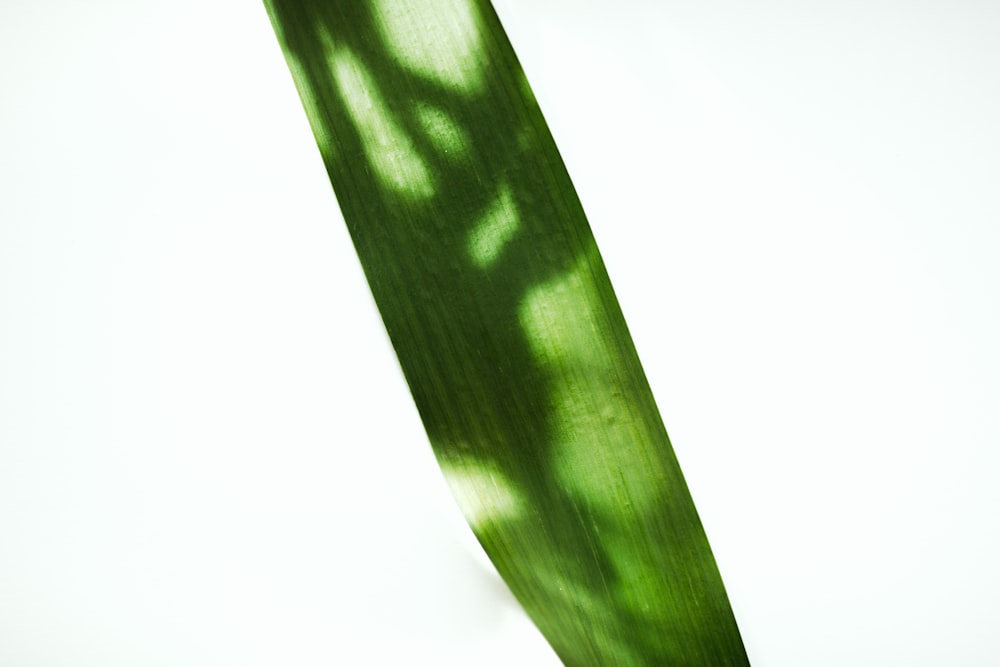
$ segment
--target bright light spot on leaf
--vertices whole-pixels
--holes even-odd
[[[333,47],[328,60],[352,122],[358,133],[367,158],[380,182],[397,193],[420,199],[431,197],[435,191],[431,173],[409,136],[391,115],[375,81],[363,63],[349,49]]]
[[[467,157],[471,143],[468,133],[459,125],[443,110],[425,103],[421,103],[416,108],[415,112],[417,121],[421,126],[428,138],[437,150],[447,159],[454,160]]]
[[[470,254],[474,262],[481,268],[485,268],[495,261],[504,247],[512,238],[520,226],[520,219],[510,186],[505,183],[500,187],[498,194],[483,217],[478,222],[470,234],[468,245]]]
[[[644,511],[656,501],[663,489],[663,471],[659,452],[654,449],[661,441],[654,429],[655,413],[648,420],[643,409],[652,409],[651,403],[643,400],[643,391],[627,382],[631,374],[613,336],[616,331],[603,308],[601,295],[589,262],[584,258],[564,275],[533,288],[527,295],[521,307],[520,318],[533,352],[548,376],[553,398],[553,461],[560,484],[570,493],[607,512]]]
[[[375,0],[373,12],[386,45],[404,66],[416,73],[433,79],[442,84],[463,92],[478,92],[484,84],[483,59],[481,40],[481,24],[477,9],[469,0]]]
[[[546,367],[557,369],[566,364],[581,365],[599,365],[608,348],[607,334],[602,335],[602,327],[606,328],[594,306],[600,307],[601,301],[586,261],[579,261],[568,273],[533,288],[527,293],[520,310],[520,320],[528,336],[533,352]]]
[[[638,406],[625,393],[610,369],[595,369],[585,376],[575,375],[562,379],[557,386],[553,419],[555,434],[553,454],[557,478],[567,491],[610,513],[620,515],[631,511],[645,511],[655,502],[663,487],[657,454],[651,448],[651,437]]]
[[[448,461],[441,461],[441,468],[454,496],[470,525],[475,529],[498,521],[515,519],[522,513],[525,503],[522,495],[501,469],[491,462],[466,460]]]

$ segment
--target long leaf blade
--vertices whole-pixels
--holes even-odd
[[[654,402],[579,200],[513,51],[490,4],[474,0],[264,0],[303,101],[364,270],[438,460],[472,528],[509,586],[566,665],[744,665],[748,662],[715,562]]]

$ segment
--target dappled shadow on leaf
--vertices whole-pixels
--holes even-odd
[[[579,202],[521,70],[489,4],[472,0],[342,0],[321,2],[272,0],[269,4],[369,283],[438,459],[473,528],[505,580],[567,664],[640,664],[733,665],[746,662],[722,585]]]

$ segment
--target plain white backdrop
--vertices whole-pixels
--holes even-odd
[[[486,564],[450,501],[370,298],[265,11],[257,2],[6,1],[0,16],[0,664],[18,667],[559,664]],[[758,667],[993,665],[1000,650],[1000,451],[1000,187],[1000,4],[967,0],[835,2],[594,2],[498,0],[497,5],[581,194],[721,568],[753,663]]]

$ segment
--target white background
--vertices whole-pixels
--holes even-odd
[[[482,560],[447,495],[367,290],[266,14],[256,2],[5,1],[0,13],[0,662],[15,667],[559,664]],[[719,562],[755,666],[993,665],[1000,651],[1000,520],[1000,267],[1000,4],[967,0],[811,2],[608,2],[503,0],[497,4],[580,191]]]

